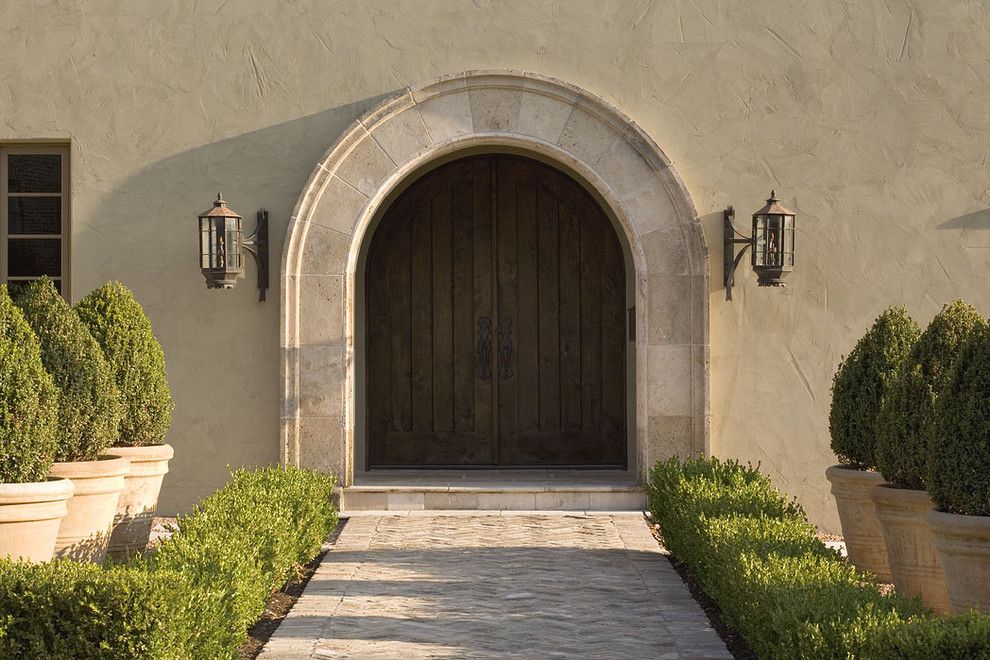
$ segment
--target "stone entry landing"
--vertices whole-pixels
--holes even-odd
[[[341,509],[344,513],[374,511],[448,510],[601,511],[643,511],[646,503],[645,493],[636,480],[636,476],[623,472],[603,470],[499,470],[445,471],[390,470],[357,475],[354,485],[344,488],[341,494]]]
[[[526,513],[469,511],[352,516],[297,603],[259,656],[263,659],[445,657],[732,658],[651,535],[641,513]]]

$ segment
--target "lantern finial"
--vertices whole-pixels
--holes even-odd
[[[217,197],[217,199],[214,203],[214,207],[219,207],[227,205],[223,197],[222,192],[218,192]]]

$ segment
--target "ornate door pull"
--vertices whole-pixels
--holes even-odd
[[[492,340],[491,320],[488,317],[482,316],[478,321],[478,338],[477,347],[478,355],[477,374],[480,379],[487,380],[491,378]]]
[[[512,343],[512,323],[510,319],[499,319],[499,375],[504,380],[512,377],[511,361]]]

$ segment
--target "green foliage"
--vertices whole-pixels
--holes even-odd
[[[0,483],[19,483],[44,481],[55,456],[58,407],[58,392],[42,364],[38,341],[22,314],[9,297],[6,285],[0,285]]]
[[[236,658],[249,626],[261,616],[266,598],[317,554],[324,538],[336,527],[338,517],[331,498],[335,479],[329,475],[288,468],[268,468],[235,472],[228,485],[199,504],[191,515],[180,520],[178,531],[148,560],[136,559],[125,565],[104,567],[61,560],[33,565],[0,560],[0,658],[36,659],[59,658],[132,658],[162,660]]]
[[[990,616],[972,612],[949,618],[937,618],[917,620],[879,630],[871,638],[864,656],[873,660],[926,660],[947,659],[990,660]]]
[[[857,658],[876,630],[901,622],[919,610],[896,595],[882,595],[881,590],[820,541],[799,506],[786,500],[758,470],[735,462],[711,459],[670,460],[652,468],[647,488],[650,513],[658,523],[665,543],[675,557],[689,567],[704,591],[717,602],[728,625],[739,632],[758,658]]]
[[[119,444],[123,446],[141,446],[163,443],[171,421],[172,401],[167,380],[164,355],[159,343],[153,334],[150,321],[129,289],[119,282],[109,282],[89,294],[77,303],[76,312],[99,344],[114,374],[123,407],[119,430]]]
[[[55,461],[76,461],[95,460],[116,441],[120,414],[120,402],[113,375],[100,347],[82,322],[57,291],[51,280],[44,278],[30,284],[15,301],[40,342],[42,362],[59,391],[57,443]]]
[[[973,331],[961,349],[949,375],[946,385],[935,406],[935,440],[938,450],[931,454],[928,477],[928,490],[937,509],[950,513],[983,516],[990,516],[990,327],[983,325]]]
[[[890,307],[879,316],[870,329],[857,343],[853,350],[843,361],[834,377],[832,389],[832,401],[829,420],[832,448],[842,465],[856,469],[870,469],[876,465],[875,448],[878,426],[878,418],[883,400],[901,364],[920,334],[920,330],[903,307]]]
[[[932,449],[935,445],[934,434],[935,404],[939,393],[944,389],[951,368],[962,345],[975,328],[984,326],[985,322],[976,309],[960,299],[945,305],[927,327],[904,360],[883,402],[877,432],[876,460],[878,469],[888,481],[898,487],[921,490],[925,489]]]

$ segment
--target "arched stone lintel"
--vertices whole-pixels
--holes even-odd
[[[300,197],[291,220],[282,260],[282,460],[287,463],[334,470],[350,484],[354,468],[353,446],[359,406],[355,399],[355,285],[359,256],[370,226],[392,192],[411,176],[438,159],[470,148],[515,149],[540,157],[576,175],[611,214],[629,250],[636,282],[636,458],[640,474],[656,459],[674,454],[708,453],[709,413],[708,374],[708,285],[707,250],[696,211],[683,183],[662,150],[633,122],[603,100],[566,83],[532,73],[484,71],[459,74],[405,90],[380,104],[352,125],[321,159]]]

